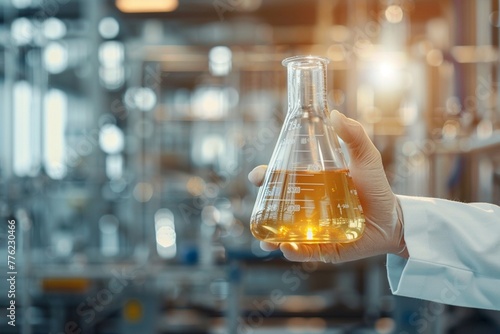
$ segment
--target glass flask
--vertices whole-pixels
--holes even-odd
[[[251,232],[258,239],[270,242],[322,243],[342,243],[356,241],[363,233],[365,221],[361,205],[335,132],[330,120],[326,97],[326,69],[329,59],[313,56],[295,56],[283,60],[283,65],[287,67],[288,97],[288,111],[263,181],[263,185],[259,190],[251,218]]]

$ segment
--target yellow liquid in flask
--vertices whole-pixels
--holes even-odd
[[[357,240],[363,234],[365,220],[355,187],[347,169],[336,169],[338,170],[315,171],[289,171],[277,170],[272,172],[265,184],[259,207],[254,212],[251,219],[251,232],[258,239],[270,242],[292,242],[315,243],[349,242]]]

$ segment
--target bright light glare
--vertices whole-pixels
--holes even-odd
[[[116,0],[115,4],[118,9],[123,12],[128,13],[136,13],[159,12],[170,12],[176,10],[178,6],[178,0]]]
[[[196,117],[208,119],[215,119],[223,117],[226,114],[228,105],[227,104],[227,95],[225,91],[217,87],[200,87],[193,93],[192,100],[192,109],[193,113]]]
[[[147,87],[142,87],[144,88],[139,88],[136,92],[134,98],[134,102],[137,107],[142,111],[148,111],[152,110],[155,105],[157,101],[157,98],[155,93],[152,89]]]
[[[32,5],[32,0],[11,0],[13,6],[18,9],[23,9],[27,8]]]
[[[43,51],[43,61],[46,68],[49,73],[56,74],[63,72],[68,66],[68,52],[66,47],[62,44],[58,42],[50,42]]]
[[[160,257],[165,258],[171,258],[175,257],[176,253],[176,234],[175,230],[174,215],[169,209],[163,208],[158,210],[155,214],[155,226],[157,247],[157,251]]]
[[[99,48],[99,59],[102,65],[106,67],[114,67],[122,63],[124,59],[124,47],[123,43],[116,41],[108,41],[102,43]]]
[[[311,228],[308,228],[307,231],[306,236],[307,240],[312,240],[313,238],[313,232]]]
[[[158,210],[157,211],[154,216],[155,222],[158,222],[162,220],[162,219],[166,219],[172,221],[173,221],[174,217],[174,216],[171,210],[164,208]]]
[[[14,173],[18,176],[25,176],[29,174],[32,162],[32,154],[30,142],[30,136],[31,132],[30,123],[30,114],[32,98],[32,88],[28,82],[24,81],[19,81],[14,85],[13,92],[14,116],[14,156],[13,163]]]
[[[124,101],[127,106],[132,109],[136,108],[144,112],[152,110],[155,105],[157,101],[157,97],[155,92],[151,88],[145,87],[129,87],[125,93],[124,97]]]
[[[123,150],[125,141],[123,131],[114,124],[106,124],[101,128],[99,136],[99,143],[102,150],[106,153],[111,154],[115,154],[119,153]]]
[[[388,6],[385,12],[385,16],[388,22],[393,23],[398,23],[402,21],[403,15],[403,11],[401,7],[396,5],[392,5]]]
[[[378,65],[378,73],[384,78],[388,78],[393,77],[396,72],[396,70],[392,64],[387,61],[383,62]]]
[[[156,232],[156,238],[157,242],[161,247],[165,248],[170,247],[174,245],[176,241],[176,234],[172,227],[168,226],[164,226],[159,228]]]
[[[229,61],[231,61],[232,56],[232,52],[231,51],[228,47],[224,46],[217,46],[213,48],[212,48],[209,53],[209,58],[211,62],[220,63],[225,63]]]
[[[117,180],[121,178],[123,174],[123,156],[119,154],[111,154],[113,155],[108,155],[106,158],[106,173],[107,177],[111,180]]]
[[[66,34],[67,30],[66,25],[60,20],[56,18],[53,17],[48,19],[43,22],[43,32],[46,38],[49,39],[54,40],[63,38]]]
[[[118,89],[124,84],[125,80],[125,74],[124,67],[120,65],[115,67],[99,67],[99,76],[105,88],[112,90]]]
[[[33,26],[30,20],[24,17],[16,19],[12,22],[11,27],[11,36],[13,40],[19,45],[24,45],[30,43],[33,37]]]
[[[376,65],[376,81],[380,83],[382,87],[393,87],[399,83],[400,79],[400,74],[399,70],[394,63],[388,60],[383,60]]]
[[[215,76],[220,76],[227,75],[231,71],[232,63],[232,51],[228,47],[224,46],[216,46],[210,50],[209,55],[209,68],[211,73]]]
[[[195,160],[199,160],[201,164],[217,164],[220,162],[217,160],[221,159],[224,154],[225,150],[225,145],[224,141],[222,137],[214,134],[215,135],[210,135],[205,137],[202,144],[201,151],[201,156]]]
[[[389,91],[396,89],[402,89],[404,86],[409,85],[411,78],[406,69],[408,60],[406,54],[402,52],[386,51],[380,51],[373,55],[370,60],[370,77],[374,89],[378,91],[384,90]]]
[[[98,30],[101,36],[106,39],[110,39],[115,38],[118,34],[120,29],[118,21],[115,18],[111,17],[104,17],[99,23]]]
[[[52,89],[46,94],[44,101],[44,159],[44,163],[48,176],[54,179],[62,179],[66,174],[66,165],[64,164],[66,147],[65,138],[67,111],[68,104],[66,95],[62,90]]]

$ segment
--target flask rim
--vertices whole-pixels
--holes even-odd
[[[291,63],[300,62],[304,64],[311,64],[318,63],[318,62],[323,64],[326,65],[330,62],[330,59],[325,57],[318,56],[312,55],[296,55],[298,56],[293,56],[285,58],[282,62],[282,65],[286,67]]]

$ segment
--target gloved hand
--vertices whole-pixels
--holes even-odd
[[[284,243],[278,244],[261,242],[261,248],[269,251],[280,248],[286,258],[292,261],[319,261],[335,263],[345,262],[382,254],[392,253],[407,258],[409,256],[404,240],[402,215],[398,200],[392,191],[388,182],[383,168],[381,156],[379,152],[371,141],[360,123],[343,115],[334,109],[331,113],[330,118],[338,135],[346,144],[350,157],[350,173],[353,179],[365,215],[366,225],[362,237],[356,241],[351,243],[314,244],[292,243]],[[267,166],[258,166],[248,174],[249,179],[254,185],[261,186]]]

